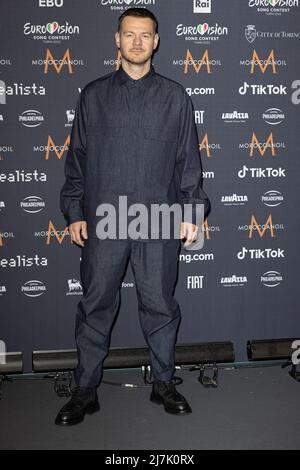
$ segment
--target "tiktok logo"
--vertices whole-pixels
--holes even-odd
[[[258,168],[248,168],[245,164],[242,169],[238,171],[238,176],[240,179],[244,179],[247,175],[248,176],[252,178],[285,178],[286,176],[286,170],[282,168],[264,168],[266,169]]]
[[[282,85],[276,86],[271,84],[267,85],[256,84],[250,85],[246,82],[244,82],[244,85],[239,88],[239,94],[242,95],[246,95],[249,91],[254,95],[287,95],[287,87]]]
[[[237,258],[240,260],[244,260],[247,256],[247,255],[252,259],[256,259],[285,258],[284,250],[278,249],[267,249],[263,250],[259,249],[246,249],[244,246],[241,251],[237,254]]]

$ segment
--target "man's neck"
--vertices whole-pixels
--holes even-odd
[[[149,61],[144,64],[140,66],[136,64],[131,64],[122,59],[122,67],[124,70],[132,79],[137,80],[141,78],[149,72],[151,67],[151,62]]]

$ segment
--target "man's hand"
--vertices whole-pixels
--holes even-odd
[[[183,246],[188,246],[197,239],[198,227],[199,226],[190,223],[184,222],[182,224],[181,222],[180,235],[180,239],[186,239],[186,241]]]
[[[84,245],[84,240],[82,239],[88,239],[87,230],[87,222],[83,221],[79,221],[72,224],[68,227],[71,235],[71,240],[77,244],[83,247]]]

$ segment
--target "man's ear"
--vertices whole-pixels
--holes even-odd
[[[155,37],[155,43],[154,50],[156,50],[158,46],[159,42],[159,36],[156,32]]]
[[[115,35],[115,40],[117,47],[119,47],[120,41],[120,37],[118,32],[116,32]]]

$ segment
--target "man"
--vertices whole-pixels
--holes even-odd
[[[77,105],[69,149],[65,166],[66,181],[61,191],[61,209],[67,221],[72,240],[83,249],[80,269],[84,298],[79,302],[76,320],[76,341],[78,353],[78,365],[74,374],[76,385],[71,401],[65,405],[57,416],[56,425],[71,425],[81,422],[85,415],[99,411],[97,391],[103,372],[102,363],[108,353],[111,329],[119,306],[119,288],[129,258],[136,281],[140,323],[150,354],[154,381],[150,400],[163,405],[167,413],[186,414],[192,411],[187,401],[175,388],[174,380],[176,336],[181,316],[179,306],[173,295],[176,280],[181,239],[186,239],[185,246],[191,245],[198,235],[194,217],[196,204],[203,204],[206,216],[210,206],[208,198],[202,189],[202,170],[192,102],[182,85],[156,73],[150,59],[159,42],[157,19],[148,9],[130,8],[121,15],[115,40],[122,57],[122,66],[117,70],[90,83],[83,89]],[[120,195],[126,196],[130,204],[141,203],[147,208],[157,203],[191,204],[193,220],[184,220],[180,225],[180,236],[164,240],[160,227],[156,238],[101,237],[98,223],[99,205],[109,203],[116,209]],[[125,215],[119,208],[119,216]]]

